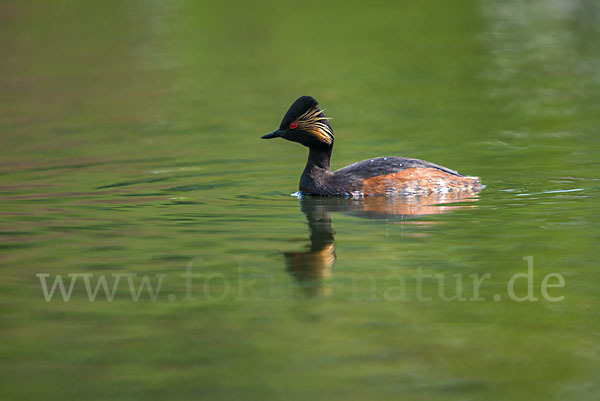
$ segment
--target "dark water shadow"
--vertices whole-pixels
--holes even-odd
[[[448,213],[455,210],[476,206],[462,203],[478,201],[477,193],[464,193],[413,197],[367,197],[360,199],[318,197],[312,196],[303,196],[299,199],[301,211],[305,214],[309,228],[309,243],[306,251],[300,252],[296,251],[283,253],[287,272],[291,275],[304,290],[305,295],[312,296],[328,294],[329,290],[324,284],[325,279],[331,276],[333,267],[337,259],[336,253],[335,236],[331,215],[335,212],[356,217],[378,220],[388,223],[392,221],[403,222],[411,222],[420,217]]]

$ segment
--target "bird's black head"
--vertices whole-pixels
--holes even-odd
[[[319,107],[317,101],[313,98],[309,96],[302,96],[293,103],[285,114],[278,130],[261,137],[264,139],[268,139],[280,137],[291,141],[298,142],[308,147],[315,148],[332,148],[334,139],[333,132],[327,118]]]

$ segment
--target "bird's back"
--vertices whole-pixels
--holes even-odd
[[[460,191],[477,191],[482,187],[477,177],[464,176],[455,171],[433,163],[417,159],[397,157],[378,157],[357,162],[335,171],[332,173],[331,184],[340,191],[355,196],[394,194],[411,195],[423,195],[435,193],[446,193]]]

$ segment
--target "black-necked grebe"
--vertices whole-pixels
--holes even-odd
[[[301,143],[309,148],[308,160],[300,180],[299,190],[303,193],[325,196],[351,196],[356,197],[376,195],[426,195],[434,193],[463,192],[478,192],[481,188],[481,183],[478,177],[464,176],[453,170],[422,160],[398,157],[381,157],[360,161],[333,172],[329,169],[334,140],[333,129],[315,99],[309,96],[302,96],[293,103],[283,118],[279,129],[261,137],[267,139],[281,137],[288,140]]]

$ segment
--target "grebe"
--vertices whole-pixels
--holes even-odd
[[[322,110],[318,106],[318,102],[310,96],[302,96],[293,103],[284,116],[279,129],[261,137],[267,139],[280,137],[294,142],[298,142],[309,148],[308,160],[300,180],[299,189],[301,193],[325,196],[349,196],[356,197],[382,195],[418,195],[441,194],[452,192],[478,192],[481,188],[481,183],[478,177],[464,176],[453,170],[422,160],[399,157],[380,157],[357,162],[335,171],[330,171],[330,161],[334,140],[333,130]]]

